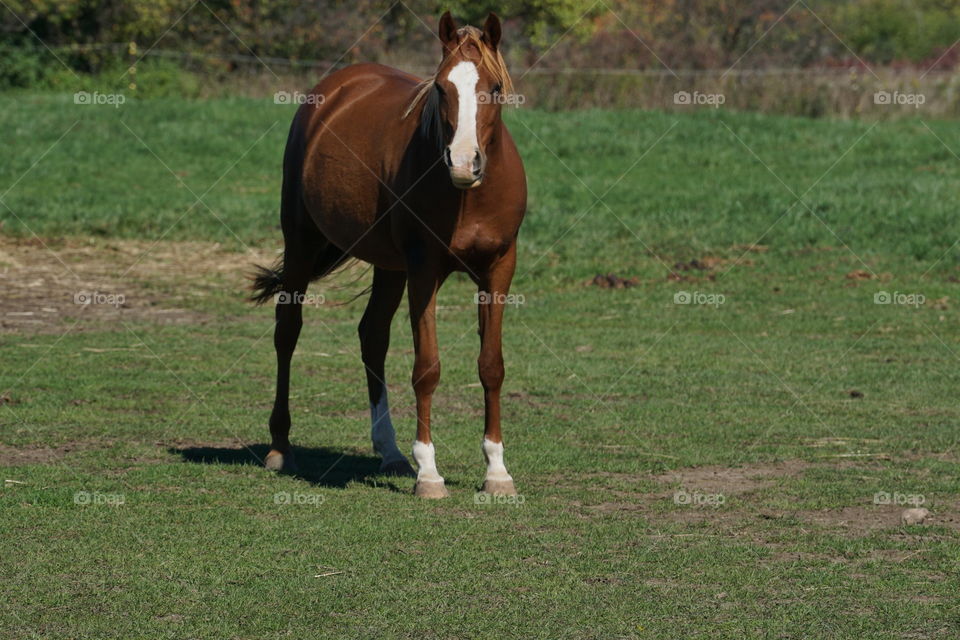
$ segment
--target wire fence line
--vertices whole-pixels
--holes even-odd
[[[950,71],[904,67],[869,67],[865,65],[819,68],[667,69],[552,67],[537,65],[526,69],[514,62],[519,104],[550,110],[565,110],[590,108],[683,110],[721,108],[813,117],[831,117],[883,119],[909,117],[960,117],[960,76]],[[104,79],[136,96],[147,97],[163,92],[199,97],[231,95],[280,99],[290,92],[304,95],[303,90],[335,70],[350,65],[349,61],[268,57],[235,53],[210,53],[155,48],[142,50],[133,42],[110,42],[106,43],[63,45],[52,50],[67,60],[70,54],[85,56],[106,70],[115,65],[128,67],[120,83],[108,73],[83,76],[82,90],[92,90]],[[435,66],[425,66],[421,57],[413,60],[394,58],[387,61],[423,78],[435,73]],[[173,69],[153,70],[142,62],[145,58],[173,60]]]

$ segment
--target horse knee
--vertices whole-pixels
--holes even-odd
[[[382,366],[386,356],[389,345],[389,337],[388,333],[389,329],[378,331],[379,327],[370,324],[362,320],[358,328],[358,332],[360,343],[361,359],[365,366],[377,368]]]
[[[479,377],[482,385],[485,390],[499,390],[502,385],[504,377],[504,366],[501,354],[496,356],[488,357],[481,356],[478,362]]]
[[[419,361],[415,363],[413,372],[412,381],[414,390],[418,395],[423,394],[433,394],[439,383],[441,370],[439,358],[434,358],[427,360]]]

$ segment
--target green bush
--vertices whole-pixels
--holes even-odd
[[[10,42],[0,42],[0,89],[23,88],[43,86],[49,67],[49,54],[30,45],[23,45],[19,46]]]
[[[181,97],[194,98],[199,97],[202,87],[202,83],[198,75],[182,68],[172,61],[159,59],[141,61],[137,66],[135,74],[126,76],[127,81],[133,80],[135,88],[127,87],[129,95],[146,98],[165,97]]]
[[[960,9],[955,2],[942,2],[938,0],[862,0],[842,5],[836,10],[836,25],[846,42],[862,56],[872,61],[886,64],[897,61],[918,61],[933,55],[939,50],[948,48],[956,41],[960,25]]]

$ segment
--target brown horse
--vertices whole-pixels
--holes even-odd
[[[335,72],[320,82],[297,112],[291,127],[284,156],[281,220],[285,246],[283,260],[271,269],[258,268],[254,298],[258,303],[277,298],[275,339],[278,367],[275,402],[269,424],[273,443],[265,465],[276,470],[293,468],[288,401],[290,363],[302,324],[301,302],[309,283],[326,275],[352,257],[374,265],[371,295],[359,326],[362,359],[366,367],[374,449],[382,458],[382,472],[413,476],[413,469],[397,446],[389,412],[384,372],[391,320],[407,288],[415,354],[412,381],[416,397],[417,431],[412,453],[419,468],[414,493],[430,499],[449,495],[436,466],[430,431],[431,399],[440,379],[435,310],[438,290],[452,271],[464,271],[476,282],[480,337],[479,376],[484,390],[485,428],[482,449],[488,465],[483,490],[495,494],[515,494],[514,482],[504,466],[500,419],[500,393],[504,372],[500,337],[504,304],[515,268],[517,234],[526,209],[526,181],[521,159],[501,117],[501,106],[513,89],[499,49],[502,25],[492,13],[481,30],[468,26],[458,28],[448,12],[438,23],[444,56],[433,78],[425,81],[390,67],[360,63]]]

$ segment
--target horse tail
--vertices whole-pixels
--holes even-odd
[[[284,266],[284,259],[280,258],[270,267],[255,264],[252,276],[252,293],[249,299],[257,305],[264,304],[278,294],[285,291]],[[317,255],[312,267],[310,279],[311,282],[318,280],[331,274],[348,261],[349,255],[328,241]]]
[[[254,265],[254,272],[251,277],[253,281],[251,288],[252,292],[250,299],[254,304],[259,305],[263,304],[272,298],[283,289],[283,259],[279,258],[272,266],[268,267],[260,265]]]

